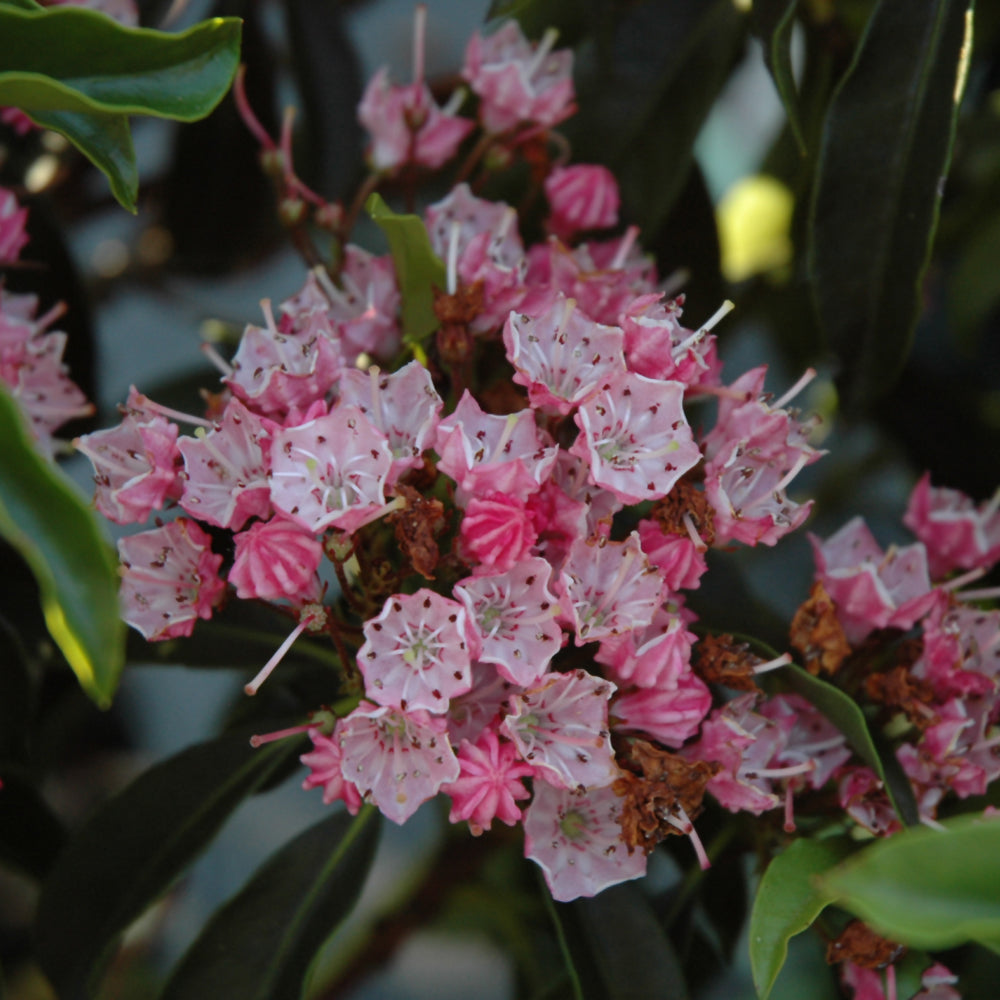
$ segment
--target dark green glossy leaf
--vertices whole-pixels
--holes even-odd
[[[38,581],[47,628],[90,697],[103,708],[110,704],[124,661],[124,626],[119,616],[117,561],[92,512],[61,473],[40,454],[29,436],[16,403],[4,388],[0,386],[0,533],[25,559]]]
[[[654,0],[626,8],[613,27],[613,37],[591,52],[589,61],[581,55],[577,81],[579,113],[562,127],[570,138],[576,159],[606,164],[614,170],[621,184],[626,216],[652,235],[663,223],[687,179],[693,159],[693,143],[740,50],[745,32],[745,19],[730,0]]]
[[[17,776],[3,772],[3,787],[0,793],[0,862],[40,880],[44,878],[62,847],[65,839],[65,830],[36,788]]]
[[[845,692],[796,666],[791,665],[783,669],[782,676],[790,686],[818,709],[843,733],[854,750],[879,776],[901,821],[906,825],[915,825],[920,822],[912,786],[892,752],[879,753],[860,708]]]
[[[20,107],[27,112],[56,110],[151,115],[192,122],[211,112],[228,90],[239,61],[240,23],[237,19],[212,19],[175,34],[142,28],[126,28],[106,16],[68,5],[36,12],[0,6],[0,37],[4,38],[0,61],[0,102]]]
[[[209,842],[240,803],[254,792],[289,755],[301,752],[300,740],[285,740],[252,750],[245,734],[235,734],[189,748],[145,772],[97,812],[60,857],[42,892],[36,926],[37,953],[41,965],[61,997],[93,996],[104,965],[122,931],[156,900]]]
[[[580,899],[568,904],[555,904],[569,953],[586,1000],[685,1000],[688,994],[676,955],[642,890],[634,883],[624,883],[605,890],[593,898]]]
[[[365,205],[367,212],[385,234],[390,246],[402,299],[402,322],[405,342],[414,345],[424,342],[437,328],[440,322],[434,312],[433,289],[446,290],[446,272],[442,262],[433,251],[425,225],[417,215],[395,214],[377,193],[371,195]]]
[[[751,25],[763,44],[765,60],[785,109],[789,124],[802,154],[806,154],[806,144],[800,119],[797,90],[792,69],[791,52],[792,31],[798,0],[755,0],[751,13]]]
[[[945,831],[916,827],[872,844],[821,877],[821,888],[839,905],[857,915],[883,935],[907,945],[937,950],[972,941],[995,949],[1000,942],[1000,819],[967,816],[945,822]]]
[[[365,882],[377,842],[378,812],[366,806],[356,818],[340,812],[305,831],[276,853],[235,897],[221,908],[189,950],[166,986],[161,1000],[217,1000],[221,997],[237,996],[244,1000],[266,1000],[301,997],[308,970],[321,945],[350,913]]]
[[[808,261],[819,315],[830,345],[840,358],[842,391],[849,408],[862,407],[891,387],[909,351],[920,306],[921,284],[936,229],[944,179],[948,172],[957,114],[956,92],[970,45],[971,8],[967,0],[879,0],[851,65],[834,96],[825,121],[809,229]]]
[[[133,213],[137,211],[138,176],[133,145],[127,116],[119,114],[92,113],[82,114],[67,111],[31,112],[31,118],[40,126],[60,133],[106,175],[112,192],[121,205]]]
[[[787,956],[789,940],[812,925],[819,914],[831,900],[831,896],[818,888],[815,877],[836,865],[849,850],[842,841],[798,839],[771,861],[761,880],[751,913],[749,931],[751,969],[759,1000],[767,1000]]]

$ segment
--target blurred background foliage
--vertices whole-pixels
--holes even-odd
[[[904,499],[920,471],[982,500],[1000,483],[1000,4],[979,3],[969,36],[970,5],[949,0],[756,0],[560,0],[430,1],[429,64],[443,92],[452,88],[467,30],[487,17],[515,16],[534,38],[552,24],[576,51],[579,113],[562,128],[576,161],[606,162],[621,179],[625,222],[641,226],[641,242],[686,295],[685,321],[695,327],[729,297],[738,310],[718,332],[730,373],[767,360],[769,388],[780,393],[809,364],[822,373],[804,405],[823,413],[826,456],[798,488],[818,501],[810,529],[825,535],[856,513],[866,514],[881,542],[893,541]],[[127,792],[164,803],[163,829],[183,828],[182,844],[120,912],[89,935],[90,953],[72,958],[38,938],[46,971],[75,999],[89,977],[95,995],[128,999],[159,996],[165,969],[217,904],[294,831],[282,827],[254,852],[236,853],[235,874],[195,915],[180,902],[201,877],[165,894],[245,799],[296,773],[297,744],[250,764],[227,736],[205,741],[211,730],[243,733],[299,717],[324,699],[325,673],[305,642],[252,704],[239,698],[239,678],[281,640],[283,621],[238,621],[239,609],[198,628],[189,643],[131,644],[122,696],[109,713],[88,703],[46,632],[31,573],[8,549],[0,582],[0,959],[8,1000],[53,996],[38,966],[31,928],[42,884],[56,901],[68,841],[96,880],[120,864],[117,852],[136,832],[128,799],[104,806],[102,840],[82,821],[151,761],[182,751]],[[254,143],[228,97],[208,119],[179,127],[138,121],[139,216],[118,210],[102,178],[53,133],[0,131],[0,183],[24,193],[31,207],[29,266],[4,273],[5,288],[39,293],[43,309],[65,300],[71,372],[102,412],[69,434],[109,423],[131,380],[162,403],[196,410],[213,374],[195,349],[202,338],[226,343],[257,315],[257,300],[290,294],[303,278]],[[473,931],[493,946],[469,973],[481,996],[571,996],[564,957],[573,956],[588,997],[748,997],[744,929],[754,865],[722,848],[759,837],[746,821],[707,812],[702,837],[722,853],[709,873],[682,876],[688,857],[662,849],[649,879],[549,912],[506,831],[493,831],[491,848],[445,828],[432,809],[402,837],[421,842],[418,862],[382,881],[382,899],[345,924],[312,973],[312,996],[369,997],[467,996],[460,979],[444,982],[435,946]],[[364,141],[355,111],[365,79],[383,61],[405,79],[411,5],[387,0],[228,0],[189,4],[139,0],[143,25],[179,27],[213,14],[241,17],[249,102],[272,135],[286,103],[297,106],[296,167],[303,180],[331,200],[349,196],[365,176]],[[779,647],[811,575],[807,541],[793,537],[775,551],[720,553],[693,606],[708,625],[751,633]],[[834,979],[810,942],[797,941],[774,997],[835,997]],[[969,1000],[995,997],[998,963],[980,951],[947,955]],[[331,903],[311,912],[311,929],[286,975],[308,968],[326,931],[347,915]],[[372,851],[348,848],[331,875],[362,885]],[[95,891],[72,916],[81,927],[119,903]],[[191,954],[166,996],[208,997],[209,986],[186,986]],[[312,877],[293,853],[277,859],[284,881]],[[415,968],[406,951],[415,931],[436,933]],[[108,947],[145,911],[110,965]],[[540,233],[537,204],[523,214],[526,232]],[[303,841],[299,853],[312,864],[314,844]]]

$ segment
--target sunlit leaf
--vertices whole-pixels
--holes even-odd
[[[217,1000],[221,997],[237,996],[244,1000],[269,1000],[301,996],[308,970],[321,945],[351,912],[366,879],[377,841],[379,813],[372,807],[365,807],[356,818],[342,811],[317,824],[288,843],[262,867],[247,885],[218,911],[179,964],[164,992],[161,1000]]]
[[[36,925],[37,950],[41,966],[61,997],[92,995],[121,932],[154,902],[211,840],[238,805],[254,792],[289,755],[301,752],[301,742],[292,738],[252,750],[246,736],[233,734],[189,748],[143,773],[128,787],[101,807],[64,851],[43,888]]]
[[[946,829],[913,828],[872,844],[821,877],[821,887],[837,904],[859,916],[885,937],[911,946],[935,950],[953,947],[968,942],[977,942],[995,949],[1000,942],[1000,819],[966,816],[944,823]]]
[[[40,454],[23,421],[19,408],[4,386],[0,385],[0,533],[27,561],[39,585],[43,611],[48,630],[90,697],[105,708],[111,702],[124,661],[124,626],[119,615],[117,562],[110,544],[102,534],[95,515],[64,476]]]
[[[872,15],[851,66],[834,95],[824,126],[808,236],[809,266],[817,307],[829,344],[840,358],[842,387],[848,408],[859,408],[890,388],[909,351],[920,307],[921,285],[937,225],[939,206],[951,156],[961,83],[971,39],[971,8],[967,0],[880,0]]]
[[[802,838],[797,840],[771,861],[761,880],[751,913],[749,930],[751,966],[754,984],[760,1000],[767,1000],[786,958],[790,939],[810,926],[831,899],[830,893],[817,887],[815,877],[831,868],[846,855],[848,848],[843,842],[829,840],[819,841]]]
[[[416,215],[394,213],[377,193],[371,195],[365,205],[367,211],[388,239],[402,299],[402,321],[405,343],[418,344],[427,339],[438,327],[439,321],[434,311],[433,289],[446,290],[446,272],[442,262],[433,251],[426,228],[422,220]]]

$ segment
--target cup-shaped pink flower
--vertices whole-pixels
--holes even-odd
[[[597,787],[609,784],[618,777],[619,772],[611,745],[608,724],[608,704],[616,685],[578,669],[567,673],[547,675],[539,686],[511,697],[509,711],[499,731],[512,740],[522,758],[534,766],[539,777],[561,788]]]
[[[554,788],[543,782],[536,782],[533,799],[524,816],[525,856],[539,864],[554,899],[563,902],[595,895],[607,887],[642,876],[646,873],[647,859],[643,850],[630,851],[622,839],[620,820],[624,802],[609,786],[578,791]]]
[[[74,441],[75,448],[88,457],[95,469],[95,503],[98,511],[114,523],[121,524],[144,522],[153,510],[161,509],[167,498],[179,496],[178,465],[181,456],[177,448],[178,426],[157,415],[148,421],[142,421],[127,413],[119,426],[81,436]]]
[[[450,699],[469,691],[472,685],[471,670],[472,655],[478,645],[469,625],[465,606],[423,587],[412,595],[395,595],[387,599],[381,613],[364,624],[365,642],[357,653],[357,662],[365,681],[367,695],[378,704],[400,707],[405,710],[422,709],[435,713],[447,712]]]
[[[298,426],[285,428],[276,435],[272,444],[271,498],[275,507],[309,530],[319,533],[332,526],[350,532],[382,515],[386,509],[384,488],[392,463],[392,455],[386,438],[356,406],[337,407],[328,414]]]
[[[682,475],[697,464],[703,456],[694,440],[682,406],[684,387],[681,382],[652,380],[631,372],[608,378],[579,408],[574,418],[582,431],[569,451],[589,463],[592,482],[611,490],[624,503],[630,504],[665,497]]]
[[[499,134],[520,124],[533,123],[551,127],[569,116],[575,108],[572,75],[573,56],[570,50],[551,51],[556,32],[550,31],[536,47],[527,41],[516,21],[510,20],[490,36],[473,35],[467,47],[463,75],[480,99],[480,116],[486,131]]]
[[[147,640],[155,641],[190,635],[197,618],[209,619],[227,586],[218,573],[223,557],[210,551],[211,537],[194,522],[186,518],[180,518],[161,527],[123,538],[118,543],[122,581],[120,595],[123,619],[142,633]]]
[[[228,575],[229,582],[235,586],[239,599],[288,600],[295,602],[317,601],[321,593],[317,573],[323,554],[322,543],[318,538],[290,520],[277,516],[266,522],[257,522],[234,536],[235,557]]]
[[[471,623],[478,631],[481,642],[480,662],[493,664],[504,678],[523,687],[538,683],[547,670],[552,658],[562,645],[562,631],[556,621],[557,601],[549,591],[552,568],[544,559],[533,557],[524,560],[504,573],[467,578],[455,586],[454,594],[468,609]]]
[[[363,700],[358,707],[338,723],[335,733],[342,754],[341,769],[345,780],[356,786],[365,801],[373,802],[387,818],[402,825],[421,804],[436,795],[442,786],[456,780],[460,774],[460,766],[447,737],[446,720],[421,710],[404,711],[395,707],[377,706]]]

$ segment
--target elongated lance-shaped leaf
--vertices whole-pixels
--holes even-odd
[[[370,196],[365,205],[366,211],[384,233],[389,243],[402,300],[403,342],[420,345],[438,328],[439,321],[434,311],[434,288],[445,291],[447,282],[445,266],[433,250],[424,222],[416,215],[394,213],[376,192]]]
[[[752,909],[749,928],[751,971],[759,1000],[767,1000],[787,957],[789,939],[810,927],[832,898],[829,892],[818,888],[815,877],[834,867],[850,850],[844,841],[798,839],[771,861],[761,880]]]
[[[344,812],[333,815],[300,834],[274,855],[235,897],[218,910],[207,927],[187,952],[166,986],[161,1000],[213,1000],[230,996],[248,1000],[301,997],[311,963],[325,940],[349,916],[365,882],[378,838],[378,812],[368,805],[355,818]]]
[[[820,886],[836,903],[860,917],[880,933],[903,944],[935,950],[953,947],[968,942],[977,942],[996,949],[1000,941],[1000,817],[966,816],[944,822],[945,829],[914,828],[871,844],[820,878]]]
[[[103,969],[121,933],[158,898],[216,834],[237,806],[256,790],[287,757],[302,750],[300,739],[287,739],[253,750],[244,734],[234,734],[192,747],[144,772],[123,791],[103,805],[63,852],[43,888],[36,923],[37,956],[59,997],[78,998],[95,995]]]
[[[0,100],[29,112],[59,110],[151,115],[185,121],[198,120],[212,111],[228,90],[239,62],[240,20],[233,18],[213,18],[177,34],[142,28],[129,28],[95,12],[68,6],[32,11],[0,5]]]
[[[23,556],[38,582],[46,627],[89,696],[101,707],[110,705],[124,661],[125,627],[119,615],[117,560],[92,511],[61,472],[40,454],[26,427],[16,402],[0,383],[0,533]]]
[[[920,305],[920,289],[937,225],[939,207],[950,158],[964,73],[971,44],[971,5],[968,0],[880,0],[871,16],[852,64],[833,97],[824,127],[808,235],[808,262],[818,313],[827,338],[842,364],[841,383],[847,408],[859,409],[892,386],[909,351]]]
[[[751,27],[762,43],[765,63],[771,75],[786,112],[789,124],[800,151],[804,156],[807,151],[805,138],[801,122],[797,90],[792,67],[791,50],[792,31],[798,0],[754,0],[751,12]]]
[[[901,822],[910,827],[919,823],[919,815],[912,786],[892,752],[880,753],[859,707],[846,693],[795,665],[790,665],[782,670],[782,676],[793,689],[812,704],[845,735],[848,743],[854,750],[878,775]]]

